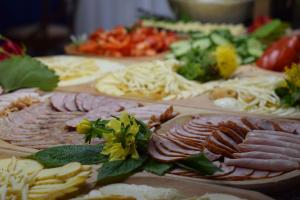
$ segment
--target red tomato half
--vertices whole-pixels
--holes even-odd
[[[274,43],[269,47],[267,49],[261,57],[257,60],[256,64],[260,67],[270,70],[277,71],[283,71],[285,67],[289,65],[294,62],[298,62],[299,60],[300,48],[300,40],[298,36],[293,36],[287,37],[288,36],[284,37]]]

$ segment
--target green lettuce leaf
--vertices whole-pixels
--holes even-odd
[[[201,174],[206,175],[211,175],[215,173],[216,171],[220,171],[222,170],[218,168],[201,153],[189,157],[183,160],[177,162],[176,164],[181,167],[190,170],[198,172]]]
[[[125,179],[135,173],[141,170],[143,165],[147,159],[147,156],[140,156],[140,158],[138,159],[132,159],[132,158],[125,160],[119,160],[115,161],[105,162],[99,170],[97,181],[102,184],[107,184],[119,181]]]
[[[6,93],[8,92],[23,88],[38,88],[45,91],[50,91],[56,88],[59,81],[59,77],[55,73],[53,70],[51,70],[45,65],[39,61],[29,56],[14,56],[9,59],[3,60],[5,61],[0,62],[0,84]]]
[[[161,163],[156,161],[152,159],[149,159],[145,164],[143,168],[145,169],[143,170],[149,171],[147,172],[153,173],[157,175],[163,175],[170,170],[173,166],[173,164],[171,163]]]
[[[86,165],[102,163],[107,161],[107,157],[99,153],[102,151],[103,146],[102,144],[100,145],[68,145],[53,147],[40,151],[30,156],[29,157],[29,158],[37,160],[39,162],[44,165],[44,166],[49,168],[62,166],[71,162],[79,162],[82,164],[86,164]]]

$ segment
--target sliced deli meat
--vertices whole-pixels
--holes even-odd
[[[149,151],[152,157],[163,162],[169,162],[179,160],[187,156],[187,152],[192,153],[196,150],[203,154],[211,161],[219,161],[221,170],[210,176],[204,176],[198,173],[185,169],[181,171],[177,168],[170,172],[173,174],[197,178],[201,177],[204,178],[235,181],[240,180],[257,179],[268,178],[278,176],[289,171],[300,169],[300,161],[299,136],[297,132],[300,123],[295,121],[288,121],[273,119],[268,119],[257,117],[244,117],[225,115],[199,115],[178,124],[171,126],[168,130],[155,133],[149,146]],[[177,145],[171,145],[172,142]]]
[[[228,165],[233,165],[235,166],[247,168],[261,170],[276,171],[274,172],[281,171],[291,171],[299,168],[299,163],[295,161],[282,159],[262,159],[244,158],[240,158],[236,159],[225,159],[225,163]]]

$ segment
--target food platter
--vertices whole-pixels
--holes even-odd
[[[300,177],[300,170],[296,170],[274,177],[261,179],[247,180],[234,180],[236,181],[228,180],[212,180],[208,178],[203,178],[199,177],[195,178],[191,177],[174,175],[169,173],[167,176],[174,177],[180,177],[189,180],[213,184],[217,184],[247,189],[252,189],[267,193],[272,194],[274,190],[279,191],[283,191],[289,189],[283,186],[288,185],[292,188],[299,185]],[[184,115],[178,116],[170,121],[164,124],[157,132],[157,134],[165,134],[174,124],[181,125],[185,123],[191,119],[193,114],[192,115]],[[222,115],[230,117],[234,116],[242,116],[239,114],[230,114],[226,113],[226,114],[218,112],[218,113],[212,111],[208,112],[203,111],[200,116],[207,116]],[[275,118],[266,117],[263,119],[273,119]],[[288,122],[291,120],[284,120]],[[241,115],[246,116],[248,115]]]

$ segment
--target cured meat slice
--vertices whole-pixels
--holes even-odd
[[[238,147],[237,143],[225,134],[220,131],[213,131],[212,134],[218,141],[224,144],[229,147],[235,151],[238,151]]]
[[[158,142],[164,147],[170,151],[173,152],[189,156],[190,155],[196,154],[199,153],[199,150],[194,150],[187,148],[182,147],[176,144],[176,143],[157,135],[153,135],[152,138],[153,139],[155,139],[155,145],[157,141]]]
[[[239,146],[239,150],[242,152],[260,151],[263,152],[276,153],[292,157],[296,158],[300,158],[300,151],[295,150],[293,149],[289,149],[282,147],[269,146],[265,145],[240,144]]]
[[[237,181],[238,180],[244,180],[249,179],[249,177],[253,174],[255,170],[246,168],[235,167],[233,171],[226,175],[222,176],[215,177],[216,179],[227,180]]]
[[[64,101],[64,106],[66,109],[67,110],[72,112],[75,111],[79,111],[75,102],[75,99],[77,94],[73,93],[69,93],[71,94],[66,94],[63,101]]]
[[[268,177],[268,175],[271,173],[269,171],[257,170],[255,170],[253,174],[251,174],[249,178],[254,179],[260,179]]]
[[[167,156],[158,151],[155,144],[154,144],[153,140],[150,140],[148,146],[148,152],[152,158],[153,158],[162,162],[173,162],[177,160],[179,160],[185,158],[185,156],[176,156],[178,157],[171,156]]]
[[[268,175],[269,178],[279,176],[283,174],[285,172],[270,172]]]
[[[225,159],[225,164],[229,165],[233,165],[239,167],[249,168],[258,170],[273,171],[291,171],[299,168],[300,167],[298,162],[293,161],[289,160],[277,159],[268,159],[270,160],[263,159],[243,158],[240,158],[236,159]]]
[[[218,177],[225,176],[231,173],[235,170],[235,167],[233,166],[229,166],[224,163],[221,163],[220,169],[222,170],[220,171],[218,171],[213,174],[214,175],[209,176],[210,178],[214,178]]]
[[[206,142],[206,143],[205,147],[210,151],[216,154],[218,154],[223,155],[223,156],[232,158],[233,156],[231,150],[229,150],[223,145],[219,145],[219,142],[214,139],[216,138],[212,137],[209,137]],[[224,146],[225,148],[225,149],[223,148]]]
[[[207,131],[208,130],[203,131],[195,130],[188,128],[184,125],[180,127],[182,128],[180,129],[182,129],[187,132],[191,133],[195,135],[199,135],[205,137],[212,135],[212,131],[211,130]]]
[[[250,152],[236,153],[232,154],[237,158],[248,158],[265,159],[280,159],[291,160],[295,161],[300,162],[300,159],[295,158],[280,154],[276,153],[272,153],[256,151],[252,151]]]
[[[94,96],[91,107],[90,111],[91,110],[92,110],[102,106],[111,102],[112,100],[110,98],[102,96]]]
[[[89,111],[92,110],[93,102],[96,97],[91,95],[86,97],[84,102],[83,103],[82,107],[83,107],[85,111]]]
[[[236,133],[233,129],[223,126],[225,125],[220,125],[219,128],[219,130],[225,134],[233,140],[238,144],[242,142],[243,141],[243,137],[238,133]]]
[[[204,150],[202,152],[207,159],[211,161],[219,160],[218,159],[222,156],[220,154],[216,154],[210,151],[206,148],[204,148]]]
[[[231,120],[224,122],[222,122],[218,125],[220,126],[224,126],[231,129],[236,133],[242,137],[243,138],[245,137],[250,130],[248,127],[243,124],[241,120],[229,121]]]
[[[203,144],[205,141],[204,139],[202,140],[195,139],[184,136],[179,135],[170,130],[168,133],[168,135],[170,135],[176,139],[185,143],[194,147],[199,148],[203,148]]]
[[[248,135],[248,137],[264,138],[278,140],[280,141],[284,141],[292,143],[299,145],[300,145],[300,140],[298,140],[294,138],[288,136],[284,136],[276,134],[263,134],[254,132],[250,132]]]
[[[121,100],[123,101],[116,100],[116,103],[125,110],[133,108],[141,107],[144,106],[140,103],[133,101],[129,101]]]
[[[257,121],[255,123],[257,127],[261,130],[276,130],[276,127],[274,127],[274,123],[270,120],[266,119],[262,119],[256,118],[257,119],[253,118],[249,118],[253,121],[253,120]]]
[[[192,145],[187,144],[182,141],[175,138],[171,135],[167,134],[165,135],[158,135],[161,137],[169,140],[180,146],[182,148],[193,150],[198,152],[198,153],[200,152],[202,148],[196,147],[195,147]]]
[[[78,110],[83,112],[87,111],[89,111],[85,109],[84,106],[83,107],[85,101],[92,96],[92,95],[85,93],[78,93],[75,98],[75,102],[78,109]]]
[[[237,152],[237,150],[233,149],[226,145],[218,141],[215,137],[211,136],[209,136],[207,140],[220,148],[221,148],[225,151],[226,151],[231,154]]]
[[[54,93],[56,94],[52,95],[50,101],[51,99],[51,104],[55,110],[56,109],[58,111],[63,112],[67,111],[67,110],[64,105],[64,99],[67,94],[65,93]]]
[[[183,129],[182,126],[178,125],[174,126],[173,128],[176,133],[177,134],[188,138],[190,138],[188,137],[193,138],[200,141],[205,140],[207,136],[205,134],[204,136],[199,134],[194,134],[190,132]],[[172,128],[171,131],[173,131]]]
[[[251,132],[255,133],[268,134],[273,135],[284,136],[293,138],[297,140],[299,140],[300,138],[300,136],[298,135],[285,132],[277,131],[261,130],[254,130]]]
[[[259,128],[260,127],[256,126],[256,122],[258,121],[254,120],[256,121],[250,120],[253,118],[246,117],[242,117],[241,119],[242,123],[248,127],[249,129],[254,130],[259,130]]]
[[[296,144],[289,142],[276,140],[274,139],[270,139],[255,137],[249,137],[242,143],[246,144],[250,144],[267,145],[272,146],[283,147],[293,149],[300,151],[300,146]]]

